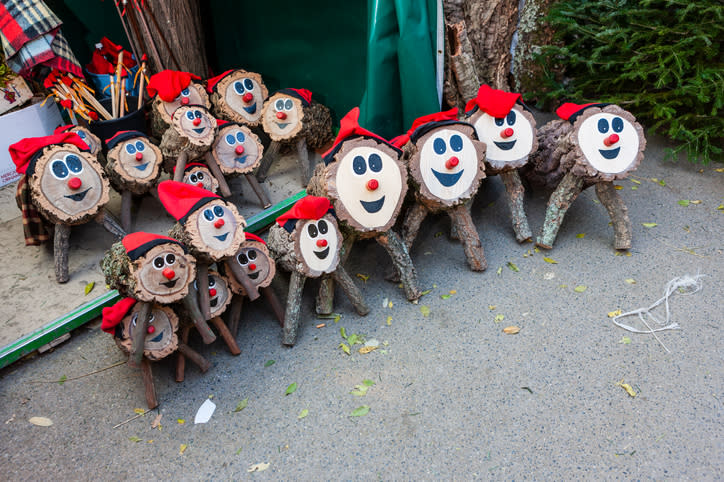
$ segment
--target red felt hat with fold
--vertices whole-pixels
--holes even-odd
[[[112,334],[115,334],[115,328],[123,319],[129,311],[130,311],[137,301],[133,298],[128,297],[122,299],[113,305],[102,309],[102,320],[101,329],[105,332]]]
[[[322,155],[325,164],[329,164],[334,156],[339,150],[343,141],[349,138],[358,137],[371,138],[396,150],[399,150],[390,144],[390,142],[378,135],[360,126],[358,122],[360,114],[360,107],[353,107],[340,121],[340,130],[331,148]]]
[[[495,118],[503,118],[510,112],[515,104],[522,96],[518,93],[513,93],[491,88],[488,84],[482,84],[479,89],[476,97],[470,100],[465,107],[466,112],[478,107],[484,112]]]
[[[310,220],[318,220],[333,209],[331,202],[327,198],[307,195],[295,203],[290,210],[279,216],[276,221],[279,226],[283,227],[290,233],[293,229],[297,220],[301,219]]]
[[[217,84],[220,81],[229,74],[233,72],[233,70],[228,70],[223,73],[214,77],[208,79],[206,89],[209,94],[213,93]]]
[[[106,145],[109,150],[111,149],[120,143],[133,138],[142,137],[148,139],[147,135],[139,131],[131,130],[125,131],[119,131],[112,137],[104,141]]]
[[[11,157],[16,166],[16,172],[31,175],[34,171],[34,166],[35,162],[44,148],[51,145],[64,144],[71,144],[76,146],[83,151],[89,151],[88,145],[75,132],[62,132],[62,133],[50,135],[51,136],[25,138],[9,146],[8,150]]]
[[[152,75],[147,86],[147,91],[150,97],[153,97],[157,94],[164,102],[173,102],[181,93],[181,91],[188,87],[192,80],[200,80],[200,77],[190,73],[181,71],[165,70]]]
[[[134,261],[147,253],[149,250],[158,245],[172,243],[181,246],[186,253],[186,247],[179,241],[173,238],[156,234],[144,232],[135,232],[125,236],[122,240],[123,245],[129,258]]]
[[[567,120],[572,123],[575,122],[576,118],[586,109],[592,107],[603,107],[610,104],[604,103],[592,103],[582,104],[568,103],[564,103],[555,111],[558,116],[563,120]]]
[[[222,199],[219,195],[205,189],[193,185],[175,181],[168,180],[161,182],[158,186],[158,190],[159,198],[169,214],[183,224],[187,219],[189,215],[204,205],[216,199]]]
[[[300,99],[305,107],[307,107],[311,104],[312,96],[312,92],[306,89],[285,88],[276,92],[281,93]]]
[[[415,132],[421,127],[430,124],[429,128],[433,128],[439,125],[454,123],[458,123],[457,117],[458,113],[458,107],[449,110],[434,113],[419,117],[413,121],[411,128],[406,132],[408,133],[395,137],[392,141],[393,145],[399,148],[409,142],[414,134],[418,137],[423,134],[420,132]]]
[[[248,241],[256,241],[266,245],[266,243],[263,239],[258,236],[248,232],[245,232],[245,239]]]

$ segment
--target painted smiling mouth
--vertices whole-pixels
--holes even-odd
[[[281,129],[285,129],[291,123],[274,123]]]
[[[209,303],[210,307],[216,307],[216,306],[218,302],[218,298],[216,297],[215,297],[211,299],[210,298]]]
[[[173,288],[176,284],[178,280],[178,278],[173,280],[172,280],[162,283],[160,283],[168,288]]]
[[[90,188],[86,190],[72,195],[66,195],[63,197],[70,199],[74,201],[81,201],[85,198],[86,194],[93,188]]]
[[[610,160],[615,158],[619,155],[620,149],[620,147],[616,147],[618,148],[607,150],[600,150],[599,148],[599,153],[606,159]]]
[[[329,246],[322,251],[319,252],[315,251],[314,252],[314,253],[318,258],[323,260],[324,259],[328,256],[330,250]]]
[[[435,170],[431,169],[433,173],[437,179],[444,187],[448,187],[452,186],[458,182],[464,171],[464,169],[456,173],[450,174],[442,173]]]
[[[257,105],[256,101],[253,105],[247,107],[243,107],[243,110],[250,114],[251,114],[255,113]]]
[[[198,134],[202,134],[206,129],[206,127],[201,127],[203,128],[197,128],[191,129]]]
[[[243,156],[234,158],[234,161],[240,164],[244,164],[248,156],[249,155],[245,155]]]
[[[225,241],[229,233],[228,232],[222,235],[216,236],[213,236],[220,241]]]
[[[384,206],[385,196],[384,196],[376,201],[367,202],[359,200],[364,209],[369,213],[377,213]]]
[[[163,337],[163,332],[162,332],[157,335],[157,336],[150,340],[152,342],[156,343],[161,341]]]
[[[494,143],[499,149],[504,150],[509,150],[513,148],[517,141],[518,140],[512,140],[514,141],[501,142],[493,141]]]
[[[248,277],[253,280],[259,279],[258,278],[261,272],[255,272],[253,273],[248,273]]]
[[[134,166],[137,169],[141,171],[144,171],[147,167],[149,164],[148,162],[143,164]]]

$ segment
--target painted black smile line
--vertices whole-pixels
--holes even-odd
[[[255,280],[259,277],[260,273],[261,272],[257,272],[259,271],[252,273],[248,273],[248,277],[253,280]]]
[[[375,213],[379,211],[383,207],[385,199],[385,196],[384,196],[376,201],[367,202],[359,200],[362,206],[368,213]]]
[[[244,111],[245,111],[250,114],[251,114],[255,113],[257,105],[256,101],[253,105],[247,107],[243,107]]]
[[[457,183],[457,182],[462,175],[464,170],[452,174],[442,173],[435,170],[431,169],[433,173],[438,180],[444,187],[448,187],[452,186]]]
[[[206,129],[206,127],[202,127],[204,128],[199,128],[191,129],[198,134],[199,134],[203,133]]]
[[[93,188],[88,188],[87,190],[71,195],[67,195],[63,196],[74,201],[81,201],[85,198],[86,194]]]
[[[157,336],[150,340],[151,342],[155,342],[156,343],[161,341],[163,337],[164,333],[162,332],[157,335]]]
[[[243,156],[234,158],[235,162],[239,163],[240,164],[244,164],[248,156],[249,155],[245,155]]]
[[[228,232],[222,235],[216,236],[214,236],[214,237],[219,240],[223,242],[227,237],[229,233]]]
[[[149,164],[148,162],[143,164],[134,166],[137,169],[141,171],[144,171],[147,167]]]
[[[215,297],[211,299],[210,298],[209,303],[210,307],[215,307],[217,305],[218,301],[218,297]]]
[[[315,251],[314,252],[315,255],[320,259],[324,259],[328,256],[330,249],[328,246],[327,248],[323,249],[325,250],[319,252]]]
[[[178,277],[177,279],[172,280],[162,283],[160,283],[168,288],[173,288],[177,282],[178,281]]]
[[[607,150],[603,150],[599,149],[599,153],[606,159],[613,159],[617,157],[620,151],[620,147],[616,147],[618,148]]]
[[[291,123],[276,123],[277,126],[281,129],[285,129]]]
[[[499,149],[504,150],[509,150],[513,148],[517,141],[518,140],[512,140],[514,141],[501,142],[493,141],[494,143]]]

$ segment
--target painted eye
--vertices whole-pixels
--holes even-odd
[[[194,110],[194,114],[197,119],[200,119],[202,117],[202,113],[200,111],[196,110],[195,112]]]
[[[185,97],[189,96],[190,94],[190,89],[187,87],[181,91],[181,95]]]
[[[461,136],[456,134],[450,138],[450,143],[451,149],[455,152],[459,152],[462,150],[463,146],[463,141]]]
[[[176,259],[175,255],[173,254],[167,254],[165,258],[165,263],[168,265],[172,265],[175,263]]]
[[[607,120],[605,119],[599,119],[597,126],[600,133],[607,133],[609,129],[609,125]]]
[[[282,99],[278,99],[275,103],[275,109],[276,111],[280,111],[284,110],[284,100]]]
[[[622,131],[624,126],[623,121],[620,117],[616,117],[614,118],[613,118],[611,123],[613,131],[617,133]]]
[[[318,223],[318,228],[320,233],[322,234],[326,234],[328,231],[328,225],[326,221],[322,220],[321,219]]]
[[[495,118],[494,120],[496,125],[498,126],[502,126],[504,125],[505,119],[503,118]]]
[[[69,174],[68,169],[66,165],[63,161],[59,160],[54,160],[51,165],[51,170],[54,176],[58,179],[65,179]]]
[[[353,161],[353,169],[356,174],[361,175],[365,173],[367,168],[366,167],[366,163],[365,159],[361,156],[356,156]]]
[[[237,260],[240,265],[245,265],[249,263],[247,256],[243,253],[239,253],[237,256]]]
[[[376,173],[381,171],[382,167],[382,160],[381,158],[378,154],[374,153],[369,156],[369,166],[371,171]]]
[[[161,269],[165,267],[165,262],[163,256],[159,256],[153,259],[153,266],[157,269]]]
[[[511,110],[507,115],[506,117],[507,123],[509,126],[513,126],[515,123],[516,119],[516,115],[515,111]]]
[[[144,151],[146,147],[144,143],[141,141],[137,141],[135,144],[136,149],[140,152],[142,152]]]
[[[243,83],[245,88],[250,91],[253,90],[254,86],[252,80],[247,78],[248,79],[244,79]]]
[[[208,208],[203,211],[203,214],[206,220],[211,221],[213,221],[215,216],[211,209],[208,209]]]
[[[151,314],[149,318],[148,323],[149,325],[153,324],[153,323],[155,320],[155,315]]]
[[[308,229],[308,233],[311,238],[316,238],[318,235],[318,230],[315,224],[310,224],[307,229]]]
[[[293,107],[293,103],[291,99],[287,99],[284,104],[284,106],[287,111],[291,111]]]
[[[220,217],[219,218],[224,216],[224,210],[222,206],[214,206],[213,210],[216,217]]]
[[[233,146],[236,142],[235,138],[232,134],[228,134],[225,136],[225,140],[228,145]]]
[[[189,179],[191,182],[192,183],[196,183],[198,180],[196,174],[191,174],[189,177]]]
[[[188,119],[193,121],[194,119],[194,113],[191,111],[187,111],[186,114],[186,116]]]
[[[132,155],[136,153],[136,149],[134,145],[132,143],[128,143],[127,145],[126,143],[125,149],[128,154]]]
[[[243,83],[240,81],[236,81],[233,85],[234,89],[239,95],[243,95],[244,93],[245,92]]]
[[[445,141],[441,138],[435,138],[433,142],[433,148],[436,153],[440,155],[444,154],[446,150],[446,145]]]
[[[248,251],[247,255],[250,260],[255,260],[257,257],[257,252],[254,250],[252,249]]]
[[[216,286],[216,282],[214,278],[213,277],[209,277],[208,282],[208,287],[211,288]]]
[[[237,132],[236,137],[239,143],[243,143],[245,141],[245,137],[243,133],[241,132]]]
[[[78,136],[85,140],[86,136],[86,133],[82,131],[78,131],[76,132]]]
[[[68,168],[71,172],[76,174],[82,172],[83,168],[80,158],[76,155],[70,154],[65,157],[65,161]]]
[[[197,174],[196,172],[196,177],[199,182],[204,180],[204,176],[205,177],[203,172],[198,172]]]

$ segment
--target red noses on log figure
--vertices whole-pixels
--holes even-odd
[[[193,81],[201,78],[188,72],[165,70],[151,76],[146,88],[149,96],[153,101],[150,114],[153,137],[161,138],[172,123],[172,117],[178,107],[190,105],[201,105],[210,108],[210,104],[208,96],[202,85]]]
[[[218,118],[249,126],[257,126],[261,120],[263,103],[268,96],[268,90],[263,82],[260,74],[239,69],[235,70],[229,70],[215,77],[208,80],[206,89],[210,96],[213,114]]]

